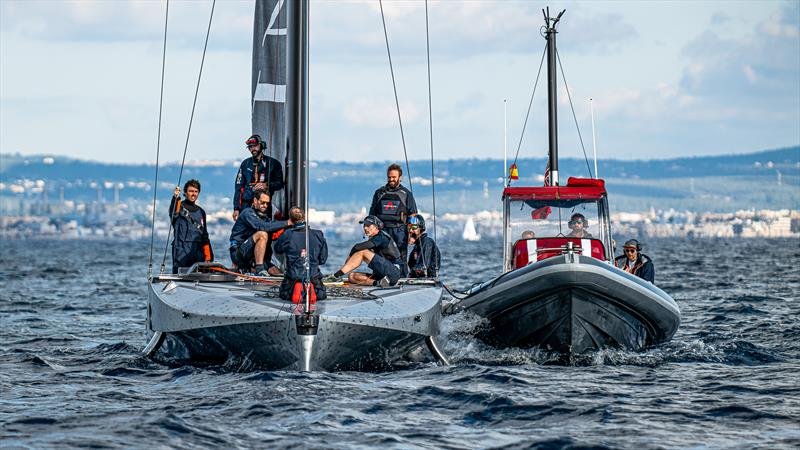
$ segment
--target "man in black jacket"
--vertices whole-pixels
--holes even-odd
[[[641,245],[636,239],[632,239],[625,242],[623,249],[625,254],[615,258],[615,266],[627,272],[635,275],[654,284],[654,278],[655,270],[651,259],[647,256],[641,253]]]
[[[282,299],[289,300],[296,283],[306,281],[308,275],[316,293],[317,300],[325,300],[326,294],[319,266],[326,263],[328,255],[327,243],[321,230],[309,229],[306,224],[303,210],[297,207],[292,207],[289,211],[289,220],[293,223],[293,227],[284,231],[276,241],[274,245],[274,252],[284,254],[286,258],[286,268],[279,292]],[[306,253],[309,257],[309,274],[306,273],[305,263]],[[308,239],[308,252],[306,252],[306,230],[311,230]]]
[[[363,224],[364,232],[369,238],[365,241],[354,245],[346,262],[337,272],[327,277],[324,281],[331,282],[340,281],[342,276],[349,273],[349,283],[359,285],[372,285],[386,287],[396,284],[402,275],[401,265],[405,264],[400,258],[400,252],[392,238],[383,229],[383,222],[375,216],[370,215],[358,223]],[[350,273],[363,263],[367,264],[368,268],[372,270],[372,274],[357,272]]]
[[[170,219],[174,232],[174,238],[172,245],[173,274],[178,274],[178,267],[189,267],[196,262],[213,261],[213,255],[208,234],[205,211],[196,203],[201,187],[199,181],[192,179],[184,184],[184,199],[180,200],[180,189],[177,185],[169,207]]]
[[[291,221],[273,221],[266,213],[270,206],[270,196],[264,190],[257,190],[254,195],[251,208],[246,208],[238,216],[230,234],[230,255],[234,267],[248,272],[255,261],[255,272],[260,276],[277,276],[282,275],[277,267],[273,266],[269,260],[267,251],[272,233],[291,225]]]
[[[424,218],[418,214],[410,217],[408,221],[409,239],[409,244],[413,246],[409,258],[410,278],[434,278],[438,277],[441,259],[440,252],[437,245],[433,239],[427,235]]]
[[[391,164],[387,170],[387,184],[376,190],[371,203],[369,214],[380,219],[384,225],[383,231],[393,239],[401,254],[400,258],[404,264],[407,260],[408,232],[406,225],[408,217],[417,213],[417,207],[412,192],[401,185],[402,169],[399,164]],[[407,274],[404,266],[403,275]]]
[[[259,135],[253,135],[245,141],[252,156],[242,162],[236,177],[233,201],[233,221],[237,220],[240,213],[252,204],[255,190],[265,190],[272,199],[276,191],[284,189],[284,181],[281,163],[276,159],[264,154],[265,144]],[[266,212],[269,217],[273,217],[271,209]]]

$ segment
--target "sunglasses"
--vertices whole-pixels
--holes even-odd
[[[408,227],[408,229],[413,230],[419,229],[420,227],[419,225],[415,225],[409,224]]]
[[[636,249],[624,249],[624,252],[627,253],[636,253]]]
[[[267,205],[271,202],[269,200],[267,201],[262,201],[258,200],[258,203],[262,205]]]

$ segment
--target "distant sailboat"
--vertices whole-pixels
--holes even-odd
[[[470,217],[465,224],[465,226],[462,235],[463,240],[470,241],[479,241],[481,238],[480,234],[477,233],[473,219]]]

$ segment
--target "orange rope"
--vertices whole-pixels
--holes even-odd
[[[211,267],[210,270],[227,274],[231,275],[251,281],[275,285],[280,284],[273,280],[266,280],[260,277],[252,276],[244,274],[239,273],[225,269],[217,267]]]

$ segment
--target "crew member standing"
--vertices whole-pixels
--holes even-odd
[[[178,267],[189,267],[193,264],[198,262],[213,261],[213,256],[206,224],[206,212],[196,204],[201,188],[199,181],[192,179],[184,184],[184,199],[180,200],[180,187],[176,186],[169,208],[171,225],[174,229],[174,238],[172,244],[173,274],[178,274]]]
[[[427,235],[424,218],[418,214],[410,217],[408,221],[409,239],[409,244],[413,246],[410,254],[408,263],[409,269],[409,276],[412,278],[434,278],[438,277],[441,260],[440,250],[434,240]]]
[[[403,275],[407,274],[406,269],[408,242],[408,231],[406,226],[408,217],[417,213],[417,208],[415,200],[411,191],[401,185],[402,169],[399,164],[391,164],[387,170],[387,183],[375,191],[368,215],[377,216],[384,224],[383,230],[394,240],[401,254],[400,258],[403,263]]]
[[[255,134],[246,140],[246,145],[252,156],[242,162],[236,177],[233,201],[233,218],[235,222],[241,211],[251,206],[255,190],[261,190],[266,191],[272,200],[275,192],[283,189],[285,185],[281,163],[276,159],[263,153],[266,145],[259,135]],[[272,209],[266,212],[272,218]]]
[[[292,207],[289,211],[289,219],[294,227],[285,230],[276,241],[274,245],[274,252],[286,255],[286,268],[279,292],[280,297],[285,300],[291,299],[295,284],[307,280],[305,265],[305,255],[309,255],[309,276],[315,292],[317,300],[323,300],[327,297],[319,266],[326,263],[328,255],[327,243],[323,234],[320,230],[311,229],[308,238],[308,253],[306,253],[306,232],[307,228],[303,211],[298,207]]]

